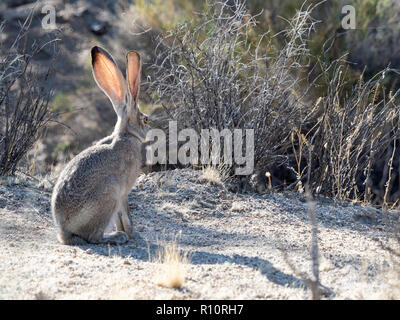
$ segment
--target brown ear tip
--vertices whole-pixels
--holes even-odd
[[[93,46],[95,47],[92,47],[91,52],[92,62],[93,64],[95,60],[97,55],[101,52],[99,47],[97,46]]]
[[[91,50],[91,54],[94,55],[96,53],[100,52],[100,48],[97,46],[93,46]]]

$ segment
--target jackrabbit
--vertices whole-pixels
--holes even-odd
[[[145,117],[138,109],[137,102],[140,84],[141,62],[140,55],[135,51],[129,51],[127,55],[126,80],[110,54],[102,48],[95,46],[91,51],[93,75],[97,84],[111,101],[118,118],[112,135],[107,137],[80,153],[69,162],[61,173],[54,188],[52,196],[52,212],[54,221],[58,229],[58,240],[63,244],[107,243],[119,244],[127,242],[132,235],[132,225],[129,214],[127,197],[139,174],[142,162],[141,147],[148,129]],[[109,234],[103,234],[107,227],[112,221],[118,230]]]

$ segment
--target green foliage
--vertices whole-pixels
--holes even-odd
[[[390,12],[391,4],[389,0],[354,0],[354,4],[353,4],[356,9],[357,28],[361,30],[363,35],[364,35],[368,32],[367,29],[374,20],[377,20],[381,22],[385,22],[389,18],[391,14]]]
[[[341,0],[322,1],[318,0],[247,0],[247,8],[252,15],[256,15],[258,24],[250,29],[246,45],[256,46],[260,36],[268,37],[269,34],[277,34],[289,27],[287,21],[303,8],[304,9],[311,5],[319,4],[313,12],[314,19],[320,22],[315,25],[315,30],[308,39],[308,45],[311,55],[308,71],[315,66],[322,53],[327,61],[333,61],[346,55],[349,51],[347,40],[348,36],[359,42],[366,38],[374,27],[385,24],[393,18],[393,12],[391,12],[392,0],[354,0],[345,2]],[[140,12],[150,20],[152,25],[164,31],[172,31],[177,24],[187,22],[187,28],[194,28],[199,20],[195,12],[206,12],[209,7],[209,1],[189,0],[150,0],[137,0],[136,4]],[[356,8],[356,17],[357,29],[348,33],[340,34],[342,14],[341,9],[343,5],[348,3]],[[278,36],[273,37],[261,45],[260,50],[273,54],[277,49],[285,47],[285,38],[282,33]],[[346,74],[349,91],[356,84],[360,76],[360,71],[350,68]],[[207,38],[207,31],[214,26],[210,25],[200,37]],[[370,70],[369,74],[374,74],[381,70]],[[326,87],[319,87],[317,94],[322,90],[326,90]]]
[[[52,110],[53,112],[62,113],[73,111],[75,109],[73,105],[71,104],[70,99],[70,94],[61,92],[58,92],[54,97],[52,103]]]
[[[193,13],[195,11],[200,10],[208,4],[203,2],[205,1],[193,0],[188,1],[186,0],[137,0],[135,3],[140,13],[149,21],[151,25],[165,31],[172,29],[176,24],[181,23],[186,20],[194,18]]]
[[[68,152],[72,147],[71,143],[63,141],[58,143],[51,154],[51,156],[54,160],[55,159],[57,158],[59,154]]]

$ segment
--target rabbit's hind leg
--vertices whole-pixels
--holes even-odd
[[[96,244],[110,243],[111,244],[121,244],[127,242],[129,239],[128,235],[123,231],[119,231],[113,232],[109,234],[105,234],[105,231],[112,220],[115,217],[117,222],[119,219],[118,214],[120,210],[121,206],[120,201],[116,200],[115,198],[108,201],[102,203],[102,207],[97,208],[101,214],[93,217],[93,221],[89,222],[85,228],[84,232],[87,236],[88,242]],[[117,223],[117,228],[119,227],[119,223]]]
[[[67,231],[60,230],[57,237],[59,242],[66,245],[82,245],[87,244],[87,241],[80,237]]]

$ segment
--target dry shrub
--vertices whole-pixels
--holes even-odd
[[[222,183],[221,177],[219,171],[213,167],[212,166],[208,166],[204,168],[203,167],[202,173],[200,178],[210,182],[217,185],[221,185]]]
[[[193,21],[179,24],[172,30],[159,38],[156,53],[157,59],[151,67],[153,75],[147,85],[154,91],[155,103],[162,105],[178,123],[178,130],[188,126],[200,133],[202,129],[254,129],[255,159],[255,174],[250,182],[255,182],[258,191],[279,187],[297,188],[302,191],[307,183],[312,193],[320,193],[338,199],[353,199],[359,201],[369,201],[386,205],[395,203],[400,194],[398,92],[390,92],[384,88],[384,75],[396,71],[388,68],[366,81],[362,73],[357,84],[352,86],[349,80],[349,64],[345,56],[332,61],[326,51],[333,46],[328,40],[319,57],[311,57],[308,41],[316,23],[311,14],[315,7],[303,5],[293,18],[287,21],[289,27],[278,35],[260,34],[256,27],[256,17],[248,14],[244,1],[212,1],[205,12],[197,15]],[[274,45],[274,36],[279,36],[284,44],[281,48]],[[310,60],[318,62],[314,65],[309,64]]]
[[[160,264],[157,271],[155,278],[156,283],[160,286],[170,288],[180,288],[184,285],[186,274],[186,266],[189,260],[186,252],[182,253],[176,240],[175,241],[161,245],[159,247],[155,261],[156,263]]]
[[[290,22],[290,28],[283,33],[288,40],[283,48],[274,48],[271,43],[271,37],[268,33],[258,36],[255,30],[257,18],[248,13],[244,2],[238,1],[211,2],[206,12],[197,15],[194,22],[179,24],[169,33],[159,38],[156,50],[157,59],[151,68],[154,74],[149,87],[154,90],[157,103],[167,106],[173,118],[177,120],[179,129],[186,127],[193,128],[199,133],[204,129],[214,128],[220,131],[224,129],[254,129],[255,141],[255,162],[257,170],[281,161],[281,155],[290,143],[289,138],[293,128],[301,126],[309,107],[301,102],[301,98],[306,93],[296,94],[305,90],[300,87],[298,74],[307,61],[308,51],[305,41],[314,24],[309,14],[312,8],[299,12]],[[266,47],[272,51],[267,54]]]
[[[394,178],[398,178],[398,168],[394,169],[394,162],[398,161],[397,140],[399,136],[399,108],[397,103],[399,92],[389,94],[385,100],[386,92],[381,87],[384,73],[391,70],[385,70],[364,83],[362,75],[357,84],[349,89],[346,86],[346,76],[347,68],[341,59],[329,64],[320,61],[321,72],[319,77],[325,77],[329,84],[325,95],[319,99],[315,110],[316,123],[313,128],[304,134],[297,129],[297,141],[303,141],[304,148],[303,153],[308,167],[312,173],[304,180],[310,183],[310,187],[313,192],[320,193],[342,200],[350,199],[380,203],[395,202],[394,192],[399,188],[393,184]]]
[[[44,42],[40,39],[29,46],[27,39],[31,36],[29,30],[32,19],[31,13],[21,27],[20,31],[12,44],[7,47],[3,44],[0,45],[0,175],[14,174],[20,161],[24,157],[41,135],[45,126],[55,116],[51,113],[49,102],[52,95],[51,83],[52,65],[44,72],[36,71],[32,61],[45,47],[55,45],[57,39],[51,39]],[[0,31],[5,27],[1,24]],[[54,52],[53,63],[56,56]]]
[[[208,165],[202,168],[202,172],[200,178],[202,180],[207,181],[215,185],[223,185],[223,184],[231,179],[230,167],[226,164],[220,163],[219,164],[214,166],[212,165]]]

